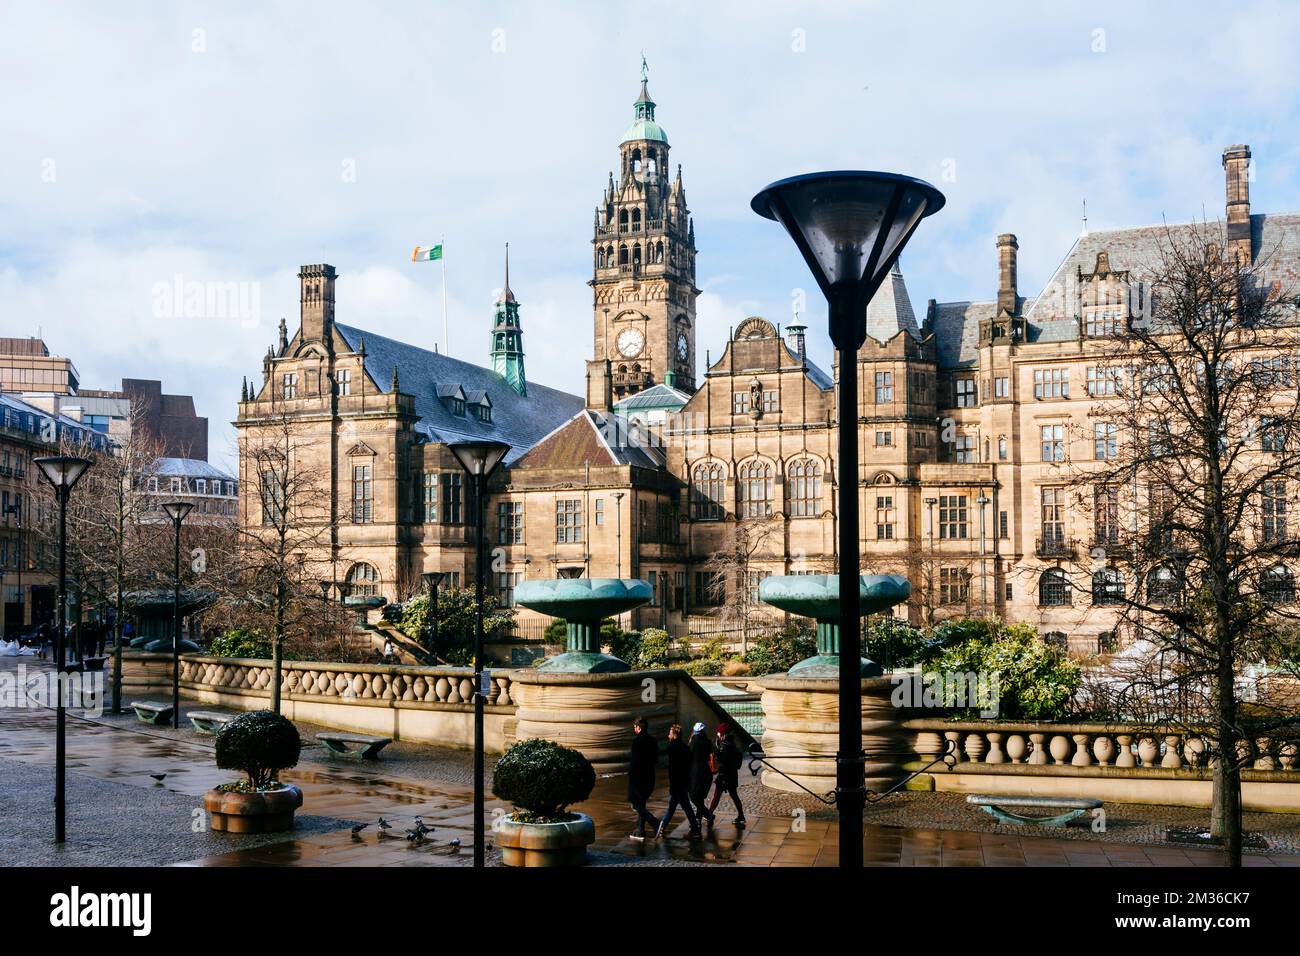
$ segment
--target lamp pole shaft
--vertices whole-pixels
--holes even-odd
[[[68,492],[67,488],[57,488],[56,492],[59,506],[59,549],[58,628],[56,634],[56,724],[55,815],[56,843],[65,843],[65,820],[66,816],[65,793],[66,736],[66,722],[64,694],[65,688],[65,661],[66,657],[65,636],[67,612],[67,576],[66,511]]]
[[[180,583],[180,519],[174,519],[174,578],[173,601],[173,666],[172,685],[173,713],[172,717],[173,729],[179,729],[179,651],[180,629],[179,597]]]
[[[861,734],[861,656],[859,576],[860,566],[858,476],[858,379],[856,333],[858,322],[854,312],[854,297],[842,294],[829,304],[833,312],[830,328],[843,330],[839,359],[839,422],[838,445],[839,469],[839,695],[837,773],[837,804],[839,815],[839,867],[861,869],[863,857],[864,759]]]
[[[477,473],[474,477],[475,497],[476,556],[475,578],[476,582],[474,660],[474,867],[479,868],[485,867],[484,782],[484,697],[482,690],[483,622],[485,580],[484,513],[484,477]]]

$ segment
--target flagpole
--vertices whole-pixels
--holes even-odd
[[[448,321],[446,276],[445,267],[445,237],[440,237],[440,249],[441,253],[440,260],[442,275],[442,292],[444,327],[444,335],[443,350],[444,354],[449,354]]]

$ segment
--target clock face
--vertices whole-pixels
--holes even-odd
[[[687,360],[689,349],[689,345],[687,337],[684,332],[679,332],[677,340],[677,354],[679,359],[683,361]]]
[[[644,342],[644,337],[638,329],[628,328],[619,333],[617,337],[617,347],[620,354],[625,357],[630,358],[640,355]]]

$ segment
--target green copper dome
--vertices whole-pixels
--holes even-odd
[[[668,143],[666,133],[655,120],[655,104],[648,94],[648,80],[643,57],[642,72],[642,80],[640,94],[634,105],[634,120],[624,133],[621,143],[645,140]]]

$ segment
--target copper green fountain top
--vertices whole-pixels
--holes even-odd
[[[544,579],[524,580],[515,589],[515,601],[520,605],[563,620],[589,622],[616,615],[647,603],[653,599],[653,592],[648,582],[637,579],[577,579]]]
[[[832,574],[776,576],[765,578],[760,585],[760,598],[763,602],[798,615],[830,622],[838,621],[839,605],[839,576]],[[865,575],[860,578],[860,610],[863,615],[881,612],[907,600],[911,592],[910,583],[900,575]]]

